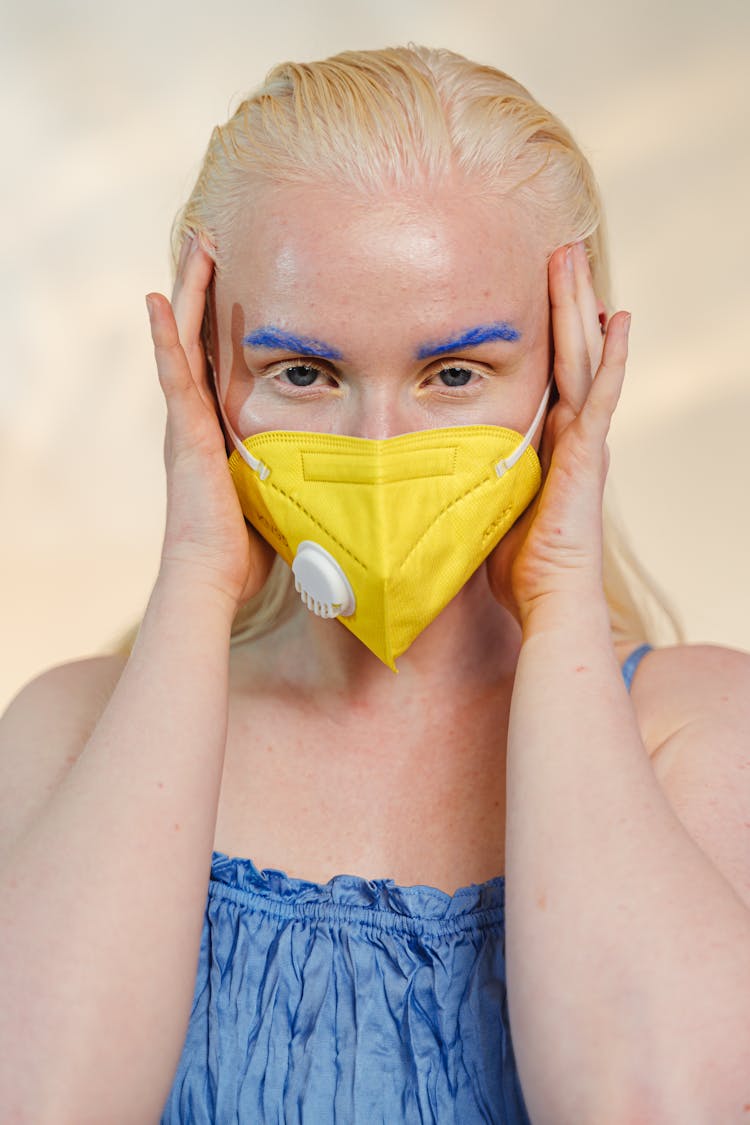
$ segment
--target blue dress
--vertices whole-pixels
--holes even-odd
[[[530,1125],[515,1063],[507,1006],[504,943],[504,877],[458,889],[453,895],[427,886],[398,886],[391,880],[339,874],[321,886],[272,869],[258,870],[251,860],[214,852],[192,1010],[184,1047],[160,1125],[440,1125]],[[628,688],[639,659],[650,649],[644,645],[622,667]]]

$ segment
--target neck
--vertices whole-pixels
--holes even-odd
[[[292,666],[291,679],[299,679],[300,689],[315,692],[316,699],[345,694],[350,701],[382,701],[391,705],[401,697],[414,698],[414,692],[429,693],[484,690],[493,684],[512,679],[520,647],[520,628],[508,612],[498,605],[492,596],[486,578],[485,569],[482,565],[456,596],[397,661],[398,674],[383,664],[355,637],[337,622],[318,619],[300,603],[285,631],[283,649],[306,654],[303,661],[295,660]],[[288,665],[284,677],[291,677]]]

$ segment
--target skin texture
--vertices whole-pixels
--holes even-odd
[[[242,436],[273,428],[316,430],[378,439],[438,426],[486,422],[526,428],[547,380],[550,354],[545,252],[511,204],[467,208],[458,193],[446,192],[426,205],[417,198],[391,198],[371,204],[343,202],[337,193],[286,189],[266,195],[255,207],[230,248],[229,263],[216,282],[219,345],[216,359],[229,417]],[[318,364],[321,374],[314,384],[296,395],[280,370],[282,360],[294,359],[294,353],[241,346],[244,334],[267,323],[333,343],[344,358]],[[492,341],[429,361],[414,358],[421,344],[498,320],[509,320],[522,333],[519,342]],[[439,380],[439,369],[457,358],[472,374],[468,386],[448,388]]]

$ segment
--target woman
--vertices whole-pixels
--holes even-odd
[[[8,711],[3,728],[3,1099],[6,1120],[42,1122],[472,1121],[581,1123],[739,1121],[750,1105],[750,867],[747,857],[748,657],[711,646],[652,649],[601,525],[607,432],[624,376],[629,315],[606,315],[606,264],[597,192],[588,166],[564,127],[512,79],[447,52],[415,48],[341,55],[324,63],[280,67],[212,139],[194,191],[174,230],[179,256],[173,300],[149,298],[158,374],[167,402],[168,513],[161,568],[132,653],[64,666],[30,684]],[[301,543],[314,535],[326,561],[300,564]]]

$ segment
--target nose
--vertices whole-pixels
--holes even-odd
[[[348,433],[352,436],[366,438],[372,440],[381,440],[407,433],[420,428],[414,406],[404,402],[399,392],[392,386],[368,387],[352,405],[352,413],[349,420]]]

